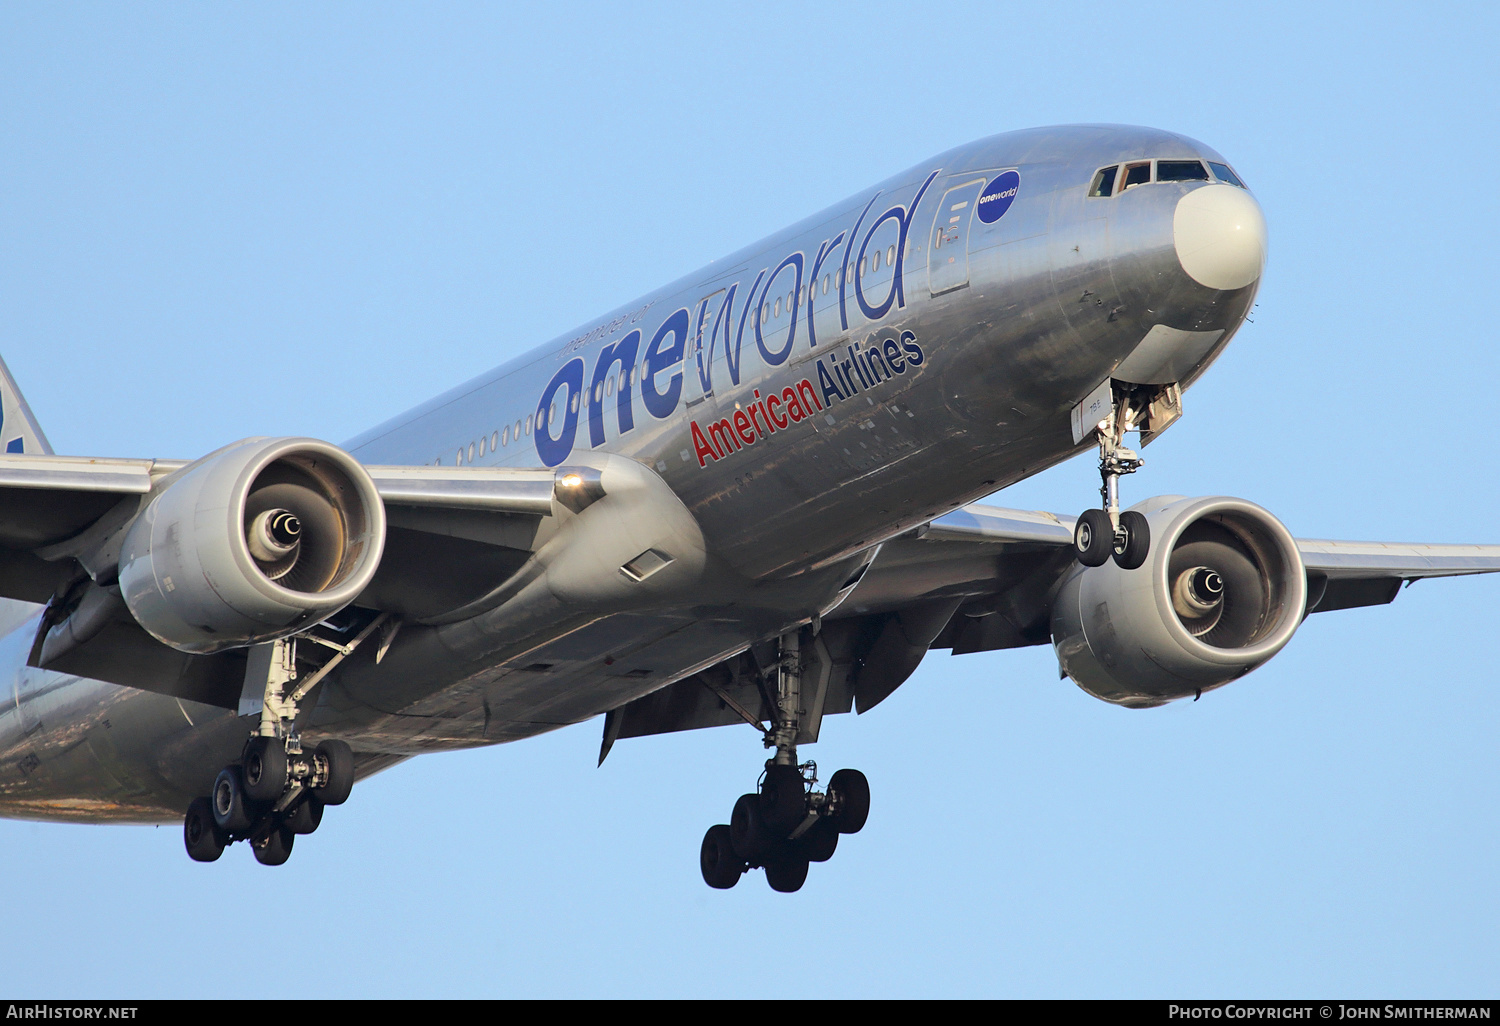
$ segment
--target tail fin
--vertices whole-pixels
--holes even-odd
[[[7,453],[45,454],[50,455],[54,452],[4,362],[0,358],[0,452]]]

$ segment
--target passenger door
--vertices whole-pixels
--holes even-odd
[[[989,177],[985,173],[958,176],[962,181],[946,190],[937,208],[929,238],[929,293],[935,296],[967,286],[969,282],[968,237],[977,200]]]

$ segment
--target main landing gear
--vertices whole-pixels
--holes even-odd
[[[833,775],[825,792],[816,790],[817,770],[815,762],[797,763],[796,741],[800,727],[801,685],[800,631],[782,636],[777,671],[776,717],[766,734],[765,745],[776,749],[776,755],[767,761],[757,792],[744,794],[735,802],[729,823],[710,826],[700,848],[700,866],[705,883],[717,889],[732,888],[749,869],[763,868],[770,887],[778,892],[795,892],[803,886],[811,862],[825,862],[835,853],[840,835],[858,833],[868,818],[870,795],[868,781],[859,770],[843,769]]]
[[[1099,442],[1102,508],[1083,511],[1075,525],[1074,544],[1079,562],[1090,567],[1101,566],[1111,558],[1123,569],[1132,570],[1143,566],[1149,553],[1150,540],[1149,525],[1144,515],[1134,510],[1120,512],[1119,481],[1122,476],[1136,472],[1145,463],[1133,450],[1123,447],[1124,436],[1144,410],[1133,408],[1132,397],[1116,396],[1110,415],[1096,427]]]
[[[202,862],[216,861],[230,843],[247,839],[257,861],[265,865],[281,865],[289,859],[295,836],[313,833],[320,825],[325,807],[346,802],[353,784],[353,756],[348,744],[337,740],[324,741],[310,753],[304,752],[295,737],[284,740],[253,735],[247,743],[239,764],[225,767],[215,779],[212,796],[193,799],[184,820],[184,841],[190,858]]]
[[[252,649],[246,680],[264,681],[261,716],[257,729],[246,742],[239,762],[219,771],[210,796],[193,799],[184,819],[184,841],[190,858],[202,862],[216,861],[230,843],[246,839],[259,863],[278,866],[289,859],[296,836],[313,833],[320,825],[325,807],[345,803],[354,783],[354,756],[347,742],[330,739],[305,752],[297,728],[300,703],[329,670],[357,647],[382,621],[378,617],[347,646],[335,645],[320,638],[308,637],[335,649],[335,657],[298,682],[295,639],[281,640]]]

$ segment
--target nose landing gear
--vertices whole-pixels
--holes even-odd
[[[1136,511],[1120,512],[1119,479],[1140,469],[1145,462],[1137,453],[1123,446],[1125,432],[1136,427],[1135,420],[1146,410],[1133,408],[1131,396],[1115,398],[1110,414],[1096,428],[1099,441],[1102,509],[1090,509],[1081,514],[1075,526],[1074,545],[1080,563],[1092,567],[1101,566],[1111,558],[1123,569],[1132,570],[1143,565],[1149,553],[1150,540],[1148,523],[1144,515]]]
[[[757,792],[744,794],[735,802],[730,823],[709,827],[700,849],[700,868],[706,884],[717,889],[731,889],[749,869],[762,868],[772,889],[785,894],[802,888],[811,862],[825,862],[834,855],[840,835],[858,833],[868,818],[870,795],[867,778],[858,770],[844,769],[834,773],[825,791],[819,791],[816,762],[797,763],[796,740],[800,729],[801,683],[800,630],[782,636],[777,667],[776,720],[766,732],[765,746],[776,748],[776,755],[768,761]]]

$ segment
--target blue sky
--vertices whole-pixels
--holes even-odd
[[[1255,320],[1187,398],[1187,418],[1153,446],[1126,493],[1238,494],[1264,504],[1300,536],[1500,542],[1494,443],[1500,77],[1492,53],[1500,21],[1491,5],[881,4],[625,5],[2,4],[0,20],[0,348],[59,452],[192,458],[246,434],[309,434],[337,441],[915,162],[958,143],[1013,128],[1094,120],[1155,125],[1199,138],[1226,154],[1265,206],[1272,242]],[[0,822],[8,944],[0,990],[34,995],[1493,996],[1500,981],[1500,678],[1490,644],[1500,579],[1419,583],[1388,607],[1315,616],[1271,664],[1198,702],[1136,713],[1101,704],[1058,677],[1050,648],[930,659],[872,714],[832,719],[809,754],[825,769],[861,767],[875,792],[870,822],[794,896],[773,895],[757,876],[721,894],[698,879],[698,840],[753,782],[763,752],[744,727],[622,742],[597,770],[598,722],[502,748],[422,758],[366,782],[300,846],[276,882],[239,847],[211,867],[188,862],[177,830]],[[1095,496],[1096,472],[1083,458],[1002,493],[999,504],[1077,512]],[[280,928],[327,946],[322,967],[257,980],[253,955]]]

